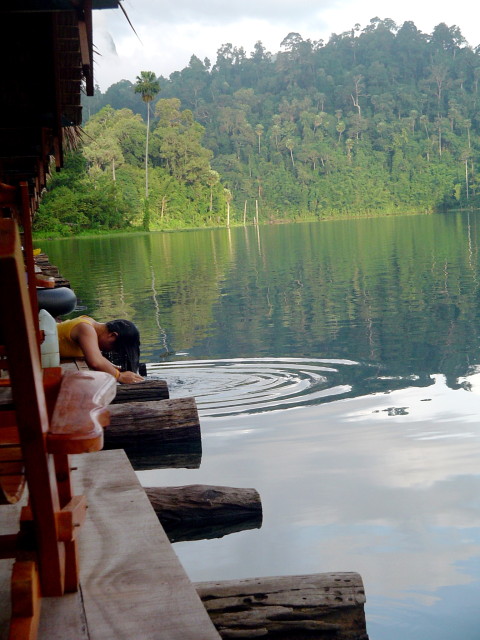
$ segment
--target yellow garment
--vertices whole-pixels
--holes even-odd
[[[75,357],[84,357],[84,353],[78,344],[71,337],[71,330],[77,325],[81,323],[86,323],[93,326],[94,320],[87,316],[83,315],[73,319],[67,320],[57,324],[57,328],[59,343],[59,347],[60,357],[72,358]]]

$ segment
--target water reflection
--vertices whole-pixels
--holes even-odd
[[[45,243],[43,248],[72,282],[81,303],[100,321],[123,315],[137,322],[142,336],[142,360],[149,363],[149,373],[167,378],[173,395],[195,395],[201,413],[203,457],[200,469],[161,469],[139,472],[144,485],[216,484],[257,488],[262,498],[264,517],[262,530],[239,532],[221,539],[177,544],[177,550],[192,579],[199,580],[351,570],[362,573],[367,592],[367,622],[371,640],[450,640],[451,636],[477,640],[480,563],[480,374],[479,215],[455,215],[393,218],[137,236]]]
[[[202,416],[228,416],[238,414],[252,414],[298,408],[303,406],[319,404],[341,398],[354,397],[381,392],[387,393],[394,389],[414,385],[423,387],[435,384],[435,377],[414,375],[406,376],[386,376],[378,375],[380,368],[376,365],[346,360],[293,358],[261,358],[239,359],[171,361],[149,364],[147,370],[149,377],[162,379],[167,381],[171,397],[194,396]],[[407,407],[391,407],[385,410],[391,415],[408,414]]]
[[[237,414],[250,414],[296,407],[347,394],[351,391],[351,384],[338,384],[338,380],[349,376],[340,374],[340,367],[356,365],[354,362],[298,359],[290,358],[256,358],[225,360],[176,362],[148,365],[148,376],[167,380],[171,397],[188,395],[196,398],[198,408],[203,416],[225,416]]]
[[[459,600],[463,599],[461,628],[466,630],[461,640],[477,638],[467,633],[478,619],[478,605],[466,607],[480,591],[475,567],[480,557],[480,438],[475,419],[479,403],[469,391],[449,389],[440,374],[428,389],[412,387],[366,397],[344,399],[317,406],[302,406],[293,411],[278,411],[273,422],[270,414],[202,418],[204,456],[202,466],[195,476],[184,470],[140,473],[144,484],[216,483],[220,478],[235,486],[250,486],[254,477],[264,505],[263,529],[253,534],[249,531],[214,543],[178,544],[177,552],[195,581],[210,578],[213,564],[217,579],[263,575],[342,570],[358,570],[364,579],[367,595],[368,628],[372,639],[416,638],[426,640],[451,638],[452,626],[443,627],[457,618]],[[408,407],[408,414],[391,415],[389,407]]]

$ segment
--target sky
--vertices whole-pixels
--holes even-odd
[[[469,44],[474,47],[480,44],[480,5],[471,0],[425,2],[420,0],[362,0],[243,0],[141,0],[124,0],[123,5],[138,36],[133,32],[121,10],[94,10],[94,43],[98,53],[95,64],[95,82],[104,91],[112,84],[126,78],[133,82],[141,70],[148,70],[165,77],[187,66],[192,54],[203,60],[207,56],[214,65],[217,50],[225,43],[244,48],[248,56],[259,39],[271,53],[279,52],[282,40],[291,32],[297,32],[305,39],[328,41],[332,33],[340,33],[350,30],[358,23],[362,29],[367,26],[372,18],[391,19],[400,26],[406,21],[412,21],[423,33],[431,33],[436,25],[442,22],[458,26]]]

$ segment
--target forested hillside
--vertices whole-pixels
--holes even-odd
[[[431,212],[443,208],[479,206],[480,199],[480,117],[479,110],[480,48],[469,47],[458,28],[439,24],[431,34],[424,34],[410,21],[399,27],[393,21],[374,18],[368,26],[332,36],[328,42],[307,40],[292,32],[281,42],[281,51],[271,54],[258,42],[250,54],[228,43],[219,48],[215,65],[192,56],[188,67],[159,80],[161,92],[155,99],[152,124],[150,164],[153,176],[150,217],[151,225],[158,228],[225,223],[228,201],[232,198],[232,219],[242,222],[245,211],[251,221],[257,204],[260,220],[300,219],[402,212]],[[86,169],[81,178],[93,201],[101,183],[101,198],[110,197],[113,208],[110,215],[119,223],[142,220],[142,164],[144,160],[145,106],[126,79],[85,101],[85,114],[94,114],[87,123],[84,154],[69,161]],[[55,192],[72,188],[56,179],[57,185],[43,206],[46,213],[55,203]],[[82,214],[93,224],[90,202]]]

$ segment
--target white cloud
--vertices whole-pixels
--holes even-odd
[[[298,0],[294,3],[289,0],[255,0],[229,1],[211,0],[201,3],[196,0],[179,0],[175,3],[157,0],[127,0],[124,6],[137,33],[137,38],[120,10],[94,11],[94,39],[101,56],[97,58],[95,76],[103,91],[113,83],[125,78],[133,81],[140,70],[151,70],[165,76],[186,66],[192,54],[202,59],[207,56],[214,64],[217,51],[222,44],[229,42],[238,47],[243,46],[249,54],[259,39],[269,51],[279,51],[281,41],[291,31],[300,33],[304,38],[328,40],[331,34],[347,31],[357,23],[364,29],[373,17],[390,18],[400,25],[407,20],[413,21],[420,30],[429,33],[441,22],[459,26],[464,36],[472,46],[478,46],[480,39],[477,28],[480,11],[479,6],[466,0],[451,3],[441,0],[433,5],[410,0],[400,3],[377,0],[367,0],[361,3],[354,0],[325,0],[313,3],[309,0]]]

